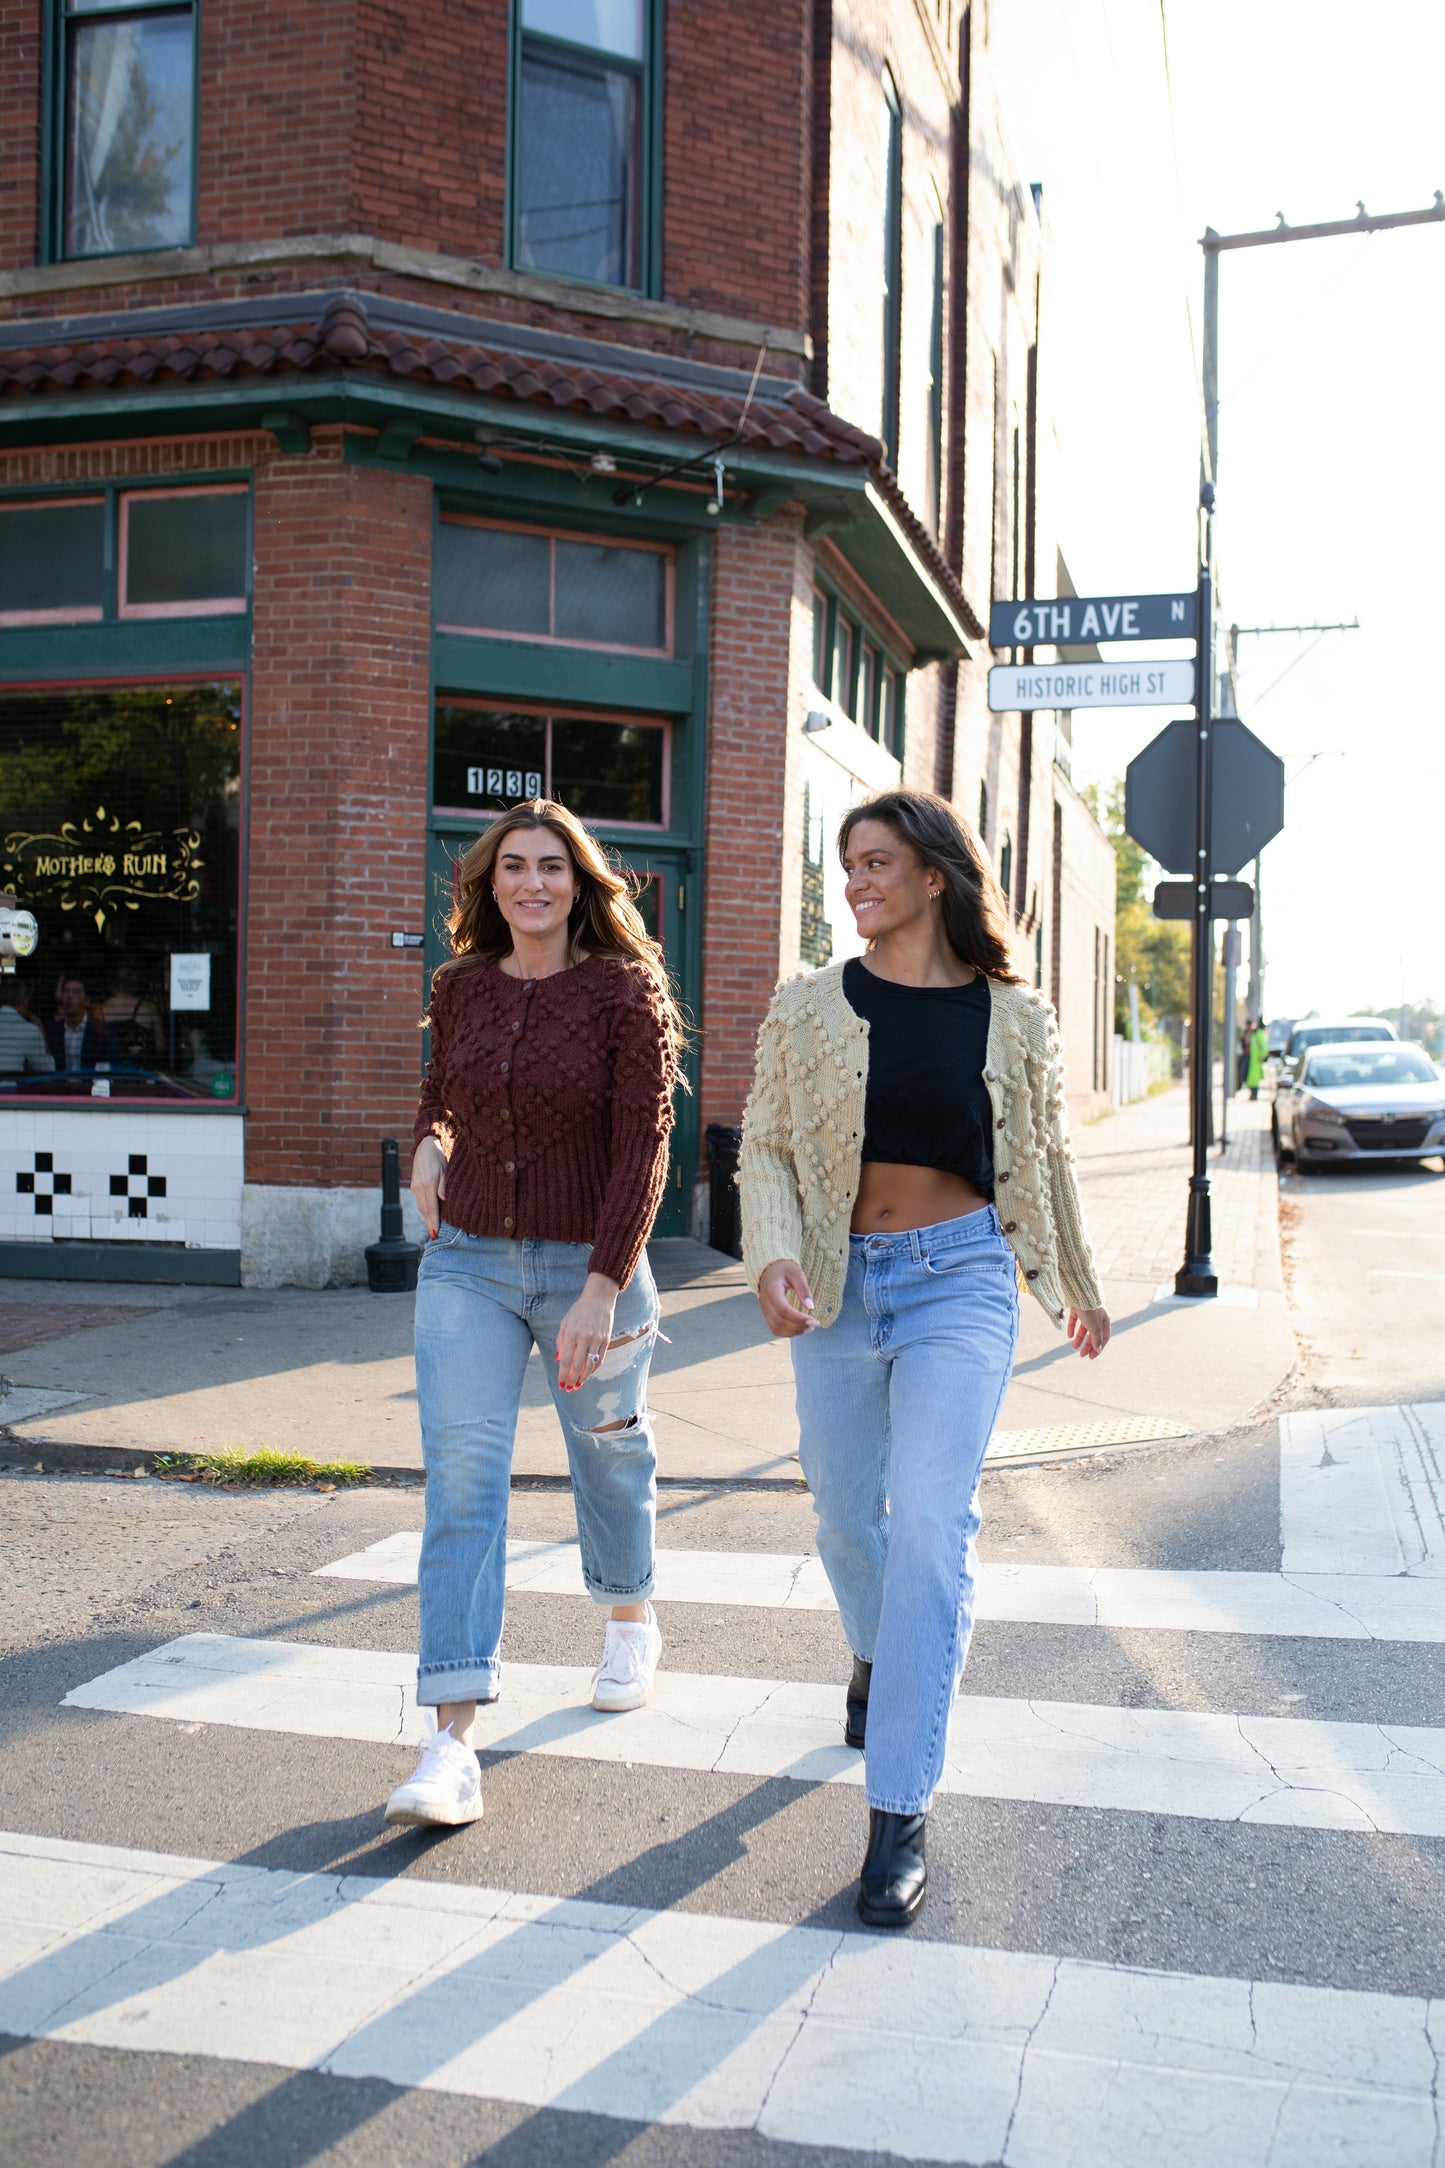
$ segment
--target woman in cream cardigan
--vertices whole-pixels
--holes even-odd
[[[802,1467],[816,1502],[819,1548],[854,1655],[844,1738],[865,1750],[870,1827],[857,1902],[867,1924],[901,1927],[917,1913],[926,1889],[924,1822],[943,1766],[949,1717],[972,1631],[979,1473],[1012,1367],[1021,1283],[1090,1359],[1110,1336],[1082,1218],[1068,1138],[1059,1040],[1050,1006],[1011,969],[1006,905],[978,841],[941,797],[897,790],[851,809],[839,832],[849,902],[867,954],[781,984],[760,1033],[755,1081],[744,1121],[740,1177],[744,1259],[770,1331],[792,1342]]]

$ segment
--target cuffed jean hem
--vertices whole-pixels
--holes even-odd
[[[499,1692],[500,1665],[480,1663],[459,1663],[445,1666],[432,1666],[418,1672],[415,1698],[419,1706],[435,1708],[447,1703],[496,1700]]]
[[[587,1594],[598,1608],[607,1611],[615,1607],[639,1604],[651,1600],[655,1593],[655,1580],[650,1575],[645,1582],[633,1590],[608,1590],[590,1581],[586,1583]]]
[[[931,1811],[934,1793],[920,1802],[904,1803],[898,1800],[875,1799],[871,1794],[865,1794],[868,1807],[874,1811],[906,1816],[923,1815]]]

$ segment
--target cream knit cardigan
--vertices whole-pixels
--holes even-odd
[[[849,1226],[860,1183],[869,1028],[846,1001],[840,963],[784,981],[777,989],[759,1035],[755,1080],[744,1117],[739,1179],[744,1263],[754,1290],[766,1266],[783,1258],[799,1261],[809,1281],[821,1325],[831,1324],[841,1305],[847,1263]],[[995,1201],[1025,1283],[1058,1325],[1068,1308],[1097,1309],[1101,1299],[1077,1189],[1067,1124],[1060,1042],[1050,1004],[1033,988],[990,981],[991,1011],[984,1078],[994,1113]]]

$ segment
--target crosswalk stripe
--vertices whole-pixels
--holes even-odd
[[[1229,1634],[1445,1643],[1445,1581],[1398,1572],[1385,1574],[1226,1572],[984,1563],[979,1571],[977,1617],[998,1622]],[[657,1601],[820,1611],[836,1608],[819,1558],[807,1553],[726,1552],[668,1547],[656,1552]],[[507,1587],[514,1591],[575,1596],[585,1594],[577,1543],[513,1540],[507,1545]],[[420,1532],[403,1531],[317,1569],[318,1576],[410,1586],[416,1582]]]
[[[1297,1411],[1281,1416],[1281,1531],[1285,1572],[1408,1575],[1445,1582],[1445,1402],[1400,1406]]]
[[[1445,1729],[967,1696],[957,1703],[940,1791],[980,1797],[1316,1829],[1445,1836]],[[861,1782],[862,1758],[839,1744],[843,1691],[838,1686],[660,1671],[650,1705],[625,1715],[599,1715],[588,1706],[591,1674],[583,1667],[511,1663],[505,1669],[502,1700],[478,1712],[476,1742],[481,1749],[820,1782]],[[305,1735],[403,1743],[421,1736],[412,1694],[414,1659],[405,1654],[197,1633],[169,1642],[68,1693],[67,1706]]]
[[[1437,2155],[1429,2005],[1421,1998],[1138,1969],[1048,1956],[403,1880],[292,1873],[0,1834],[0,2027],[20,2035],[123,2049],[277,2064],[479,2098],[670,2125],[753,2131],[774,2141],[1010,2168],[1154,2168],[1164,2158],[1206,2168],[1269,2159],[1272,2168],[1315,2168],[1324,2158],[1427,2168]]]

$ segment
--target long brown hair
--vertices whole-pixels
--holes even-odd
[[[979,837],[946,799],[932,792],[897,790],[883,793],[850,808],[839,826],[837,848],[841,859],[853,830],[861,821],[879,821],[910,846],[921,863],[939,873],[944,882],[942,909],[944,932],[957,957],[992,979],[1011,984],[1024,983],[1011,962],[1008,906]]]
[[[495,863],[506,837],[517,830],[549,830],[565,848],[580,887],[568,918],[569,952],[574,965],[590,955],[616,957],[638,965],[652,979],[665,1005],[674,1062],[679,1061],[686,1044],[686,1026],[671,987],[661,949],[646,931],[629,877],[615,868],[583,823],[562,804],[542,798],[523,802],[497,816],[465,853],[457,867],[453,908],[446,919],[453,954],[434,974],[433,987],[444,975],[499,961],[512,950],[512,934],[492,891]]]

